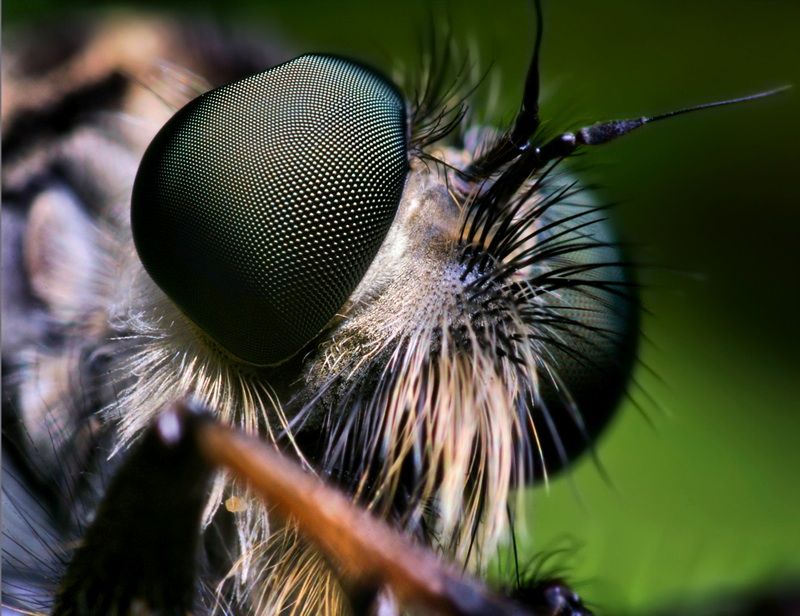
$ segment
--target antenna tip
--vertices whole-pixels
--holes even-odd
[[[782,94],[794,88],[794,84],[784,84],[786,85],[779,86],[775,88],[758,93],[752,96],[752,98],[762,98]]]

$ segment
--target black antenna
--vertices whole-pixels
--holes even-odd
[[[582,145],[591,146],[605,144],[629,133],[647,124],[698,111],[757,100],[782,93],[788,90],[793,86],[787,85],[781,87],[741,97],[705,103],[656,115],[630,119],[616,120],[601,122],[580,129],[574,133],[566,132],[554,138],[543,146],[532,151],[534,157],[538,159],[539,167],[551,160],[569,155],[578,147]]]
[[[502,176],[515,179],[510,183],[523,182],[532,173],[550,161],[567,156],[583,145],[598,145],[607,143],[646,124],[696,111],[751,101],[782,93],[793,86],[788,85],[746,96],[707,103],[652,116],[645,116],[638,118],[600,122],[574,132],[565,132],[539,147],[532,148],[529,140],[540,125],[539,110],[540,77],[539,65],[544,23],[541,0],[534,0],[536,19],[536,36],[532,55],[526,78],[522,102],[511,129],[501,137],[483,154],[474,160],[467,168],[460,172],[461,177],[471,183],[478,183],[496,172],[508,163],[512,163]]]
[[[741,97],[705,103],[660,114],[630,119],[614,120],[596,123],[573,132],[562,133],[541,146],[529,148],[508,160],[513,160],[486,192],[477,198],[485,203],[503,203],[520,188],[535,172],[544,168],[547,164],[570,155],[580,146],[591,146],[605,144],[631,132],[647,124],[663,120],[692,112],[756,100],[785,92],[793,86],[787,85],[781,87]],[[475,176],[467,176],[469,181],[475,181]]]
[[[534,0],[534,7],[536,15],[536,31],[534,47],[526,78],[521,106],[514,121],[512,129],[501,137],[487,152],[471,163],[469,167],[462,172],[463,176],[470,178],[481,178],[489,175],[511,160],[528,150],[530,146],[529,140],[540,125],[539,110],[540,76],[539,66],[540,62],[540,52],[543,36],[544,20],[541,0]]]
[[[543,35],[543,15],[541,2],[537,0],[534,3],[536,15],[536,35],[533,53],[527,73],[522,103],[509,138],[518,148],[524,149],[528,146],[527,141],[536,130],[540,124],[539,113],[540,71],[540,52]]]

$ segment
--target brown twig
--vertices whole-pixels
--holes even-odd
[[[246,482],[283,516],[294,520],[306,538],[317,546],[336,566],[345,583],[357,588],[389,589],[401,604],[452,616],[533,615],[522,607],[493,593],[481,583],[464,575],[429,551],[417,545],[366,510],[359,509],[344,494],[301,469],[298,465],[265,443],[209,420],[196,423],[196,436],[200,451],[213,464],[227,468]],[[197,410],[184,406],[177,410],[180,415]]]

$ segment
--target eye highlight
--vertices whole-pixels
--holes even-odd
[[[378,74],[353,62],[332,56],[304,55],[274,68],[207,93],[185,106],[164,126],[146,151],[134,184],[131,214],[134,243],[147,272],[188,318],[231,355],[254,365],[273,365],[289,358],[315,337],[347,299],[371,263],[395,216],[408,170],[406,115],[403,100],[395,87]]]

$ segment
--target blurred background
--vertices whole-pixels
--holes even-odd
[[[796,89],[773,99],[684,117],[647,128],[580,158],[581,177],[600,184],[602,200],[620,202],[612,214],[642,267],[646,314],[641,359],[629,401],[598,447],[605,477],[591,460],[583,460],[574,471],[532,491],[527,508],[528,531],[521,538],[523,560],[542,550],[565,550],[554,559],[602,613],[652,613],[679,604],[700,602],[748,589],[795,583],[800,579],[800,411],[796,396],[800,380],[800,322],[796,315],[800,289],[800,153],[800,4],[795,0],[622,1],[554,0],[546,3],[542,117],[554,120],[553,129],[574,128],[594,120],[643,115],[789,84]],[[374,6],[365,0],[335,2],[228,0],[223,3],[170,1],[121,5],[129,9],[171,11],[245,27],[298,53],[311,50],[343,53],[387,69],[401,63],[413,70],[429,22],[448,14],[455,39],[478,51],[483,64],[501,78],[495,122],[509,121],[516,111],[532,43],[535,20],[529,3],[461,1],[435,5],[418,0]],[[83,0],[16,0],[4,3],[4,28],[69,12],[96,12],[100,3]]]

